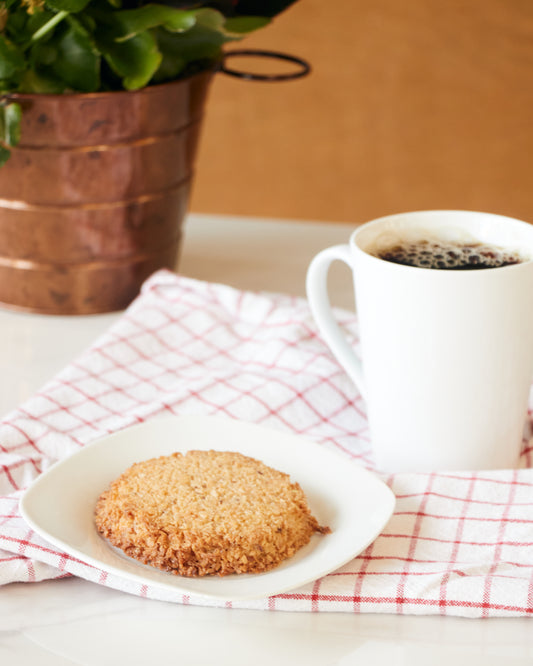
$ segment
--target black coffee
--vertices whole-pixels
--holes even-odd
[[[463,243],[450,241],[414,240],[402,241],[376,252],[376,256],[386,261],[414,267],[450,270],[475,270],[501,267],[520,263],[525,260],[518,253],[482,243]]]

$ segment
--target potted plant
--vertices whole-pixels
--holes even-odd
[[[88,313],[122,309],[135,296],[144,278],[160,267],[174,268],[180,247],[181,225],[187,206],[201,121],[209,85],[223,58],[225,46],[264,26],[295,0],[217,0],[210,2],[145,3],[141,0],[0,0],[0,247],[0,302],[11,307],[47,313]]]

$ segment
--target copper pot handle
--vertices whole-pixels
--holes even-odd
[[[311,70],[310,64],[305,60],[299,57],[280,52],[267,50],[246,49],[242,50],[233,50],[224,53],[217,70],[227,75],[247,80],[264,81],[280,81],[291,80],[303,77],[309,74]],[[260,57],[275,60],[280,60],[292,63],[298,67],[295,71],[281,74],[261,74],[234,69],[227,66],[227,60],[234,56],[243,57]]]

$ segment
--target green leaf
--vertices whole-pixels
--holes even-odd
[[[53,64],[57,58],[57,48],[53,45],[46,43],[42,43],[38,42],[30,51],[31,64],[37,68]]]
[[[157,29],[155,33],[159,49],[162,55],[162,59],[159,67],[154,76],[154,81],[159,82],[174,80],[179,76],[186,66],[186,61],[179,52],[174,52],[173,47],[176,35],[163,29]]]
[[[229,34],[243,35],[262,28],[266,26],[271,22],[269,18],[258,16],[237,16],[239,17],[228,18],[225,23],[224,28]]]
[[[82,11],[89,4],[90,0],[46,0],[46,4],[48,8],[59,11],[65,11],[71,13],[76,13]]]
[[[98,44],[105,59],[113,71],[122,79],[124,87],[129,90],[141,88],[148,84],[159,67],[162,59],[162,55],[158,48],[157,43],[151,32],[144,32],[122,42],[117,42],[108,34],[101,33],[98,37]]]
[[[219,32],[208,29],[203,26],[197,24],[185,33],[173,34],[161,30],[158,34],[158,40],[166,59],[174,58],[187,63],[198,61],[215,59],[220,56],[223,44],[231,40],[231,38]]]
[[[10,150],[0,145],[0,167],[4,165],[8,160],[11,154]]]
[[[90,16],[85,12],[78,15],[77,14],[76,19],[80,24],[89,34],[93,35],[98,25],[94,18]]]
[[[50,72],[44,73],[29,69],[23,74],[19,87],[19,92],[31,93],[54,94],[60,94],[65,92],[66,87],[65,83],[53,77]]]
[[[20,132],[21,110],[19,103],[11,102],[0,107],[0,166],[4,165],[11,155],[10,146],[14,146],[20,141]]]
[[[69,88],[84,92],[89,92],[98,90],[100,83],[100,55],[89,34],[75,19],[69,16],[68,25],[62,26],[63,29],[59,31],[58,38],[54,34],[54,39],[48,42],[48,46],[55,46],[57,56],[50,66],[50,70],[54,76],[64,81]]]
[[[25,69],[25,60],[22,51],[3,35],[0,35],[0,79],[8,79]]]
[[[185,11],[162,5],[152,4],[148,4],[136,9],[118,11],[114,13],[113,17],[116,22],[116,29],[118,30],[117,41],[124,41],[134,36],[156,27],[162,26],[172,32],[183,32],[188,30],[195,25],[196,21],[195,13],[191,11]]]
[[[221,12],[211,8],[200,8],[195,11],[196,23],[199,25],[212,30],[223,31],[224,24],[226,19]]]
[[[0,105],[0,144],[4,144],[5,142],[5,136],[6,132],[5,130],[6,126],[5,117],[4,106],[5,105]],[[6,100],[2,100],[2,104],[6,104],[7,102]]]
[[[19,44],[27,39],[29,37],[25,33],[25,27],[28,21],[28,15],[23,8],[18,7],[9,12],[6,25],[4,30],[2,33]]]
[[[16,146],[20,140],[20,127],[22,112],[20,105],[13,101],[2,108],[3,114],[3,142],[9,146]]]
[[[160,82],[176,79],[189,64],[195,62],[204,64],[208,61],[217,59],[221,53],[221,48],[224,43],[233,39],[224,33],[225,18],[219,11],[209,8],[195,9],[196,24],[186,32],[177,34],[169,32],[163,28],[158,28],[155,32],[158,44],[163,57],[160,67],[154,77],[154,81]]]

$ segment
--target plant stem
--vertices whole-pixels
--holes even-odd
[[[37,30],[31,37],[31,42],[37,41],[64,19],[68,15],[68,11],[61,10],[54,16]]]

